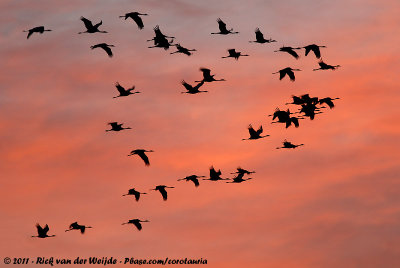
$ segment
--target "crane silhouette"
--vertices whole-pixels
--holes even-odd
[[[300,109],[299,113],[304,113],[304,116],[309,117],[311,121],[312,120],[314,119],[316,114],[318,114],[322,113],[319,108],[316,107],[316,104],[312,103],[306,103],[301,105],[302,108]]]
[[[271,123],[284,123],[286,124],[286,128],[290,127],[292,124],[292,122],[297,129],[299,127],[299,123],[298,119],[302,119],[303,118],[294,117],[290,117],[284,122],[280,121],[274,122]]]
[[[136,201],[139,201],[141,193],[142,194],[148,194],[146,193],[140,192],[135,190],[135,188],[130,188],[132,189],[129,189],[127,194],[122,195],[122,196],[133,195],[134,195]]]
[[[234,49],[229,49],[227,50],[229,54],[228,56],[221,57],[224,58],[228,58],[230,57],[236,59],[234,60],[238,60],[240,56],[250,56],[246,54],[241,54],[241,52],[236,52],[236,50]]]
[[[224,180],[230,180],[226,178],[221,178],[220,175],[222,174],[221,171],[221,170],[216,171],[214,167],[212,165],[209,170],[210,170],[210,177],[207,179],[202,179],[205,180],[215,181]]]
[[[339,65],[329,65],[322,61],[322,58],[318,63],[320,67],[321,68],[315,69],[313,69],[313,71],[322,70],[335,70],[339,67],[342,67]]]
[[[132,151],[131,152],[128,156],[138,155],[144,162],[146,166],[149,166],[150,164],[149,160],[146,154],[144,153],[149,152],[155,152],[152,150],[137,149]]]
[[[153,189],[149,189],[151,190],[158,191],[160,192],[162,196],[164,201],[168,200],[166,199],[168,198],[166,189],[169,188],[176,188],[174,187],[162,185],[158,185]]]
[[[198,187],[199,186],[199,182],[198,178],[202,178],[206,176],[191,175],[189,176],[188,176],[184,178],[179,179],[176,181],[181,181],[183,180],[188,181],[192,181],[194,183],[195,187]]]
[[[177,51],[169,53],[171,54],[180,53],[184,54],[188,56],[190,56],[193,54],[190,52],[195,51],[197,50],[195,49],[189,49],[182,46],[178,43],[179,44],[175,44],[175,46],[177,49]]]
[[[311,50],[315,55],[317,59],[321,58],[320,48],[324,48],[327,46],[321,46],[314,44],[310,44],[312,45],[308,45],[302,48],[305,48],[305,56],[307,56]]]
[[[230,174],[245,174],[249,175],[250,174],[255,173],[255,171],[249,171],[240,167],[237,167],[237,171],[233,173]]]
[[[93,228],[90,226],[80,225],[76,222],[75,222],[71,224],[70,223],[69,229],[65,230],[65,232],[75,230],[80,230],[81,234],[84,234],[86,229],[89,228]]]
[[[282,122],[286,122],[290,117],[291,112],[290,111],[288,108],[286,111],[281,110],[278,108],[276,108],[273,114],[267,116],[273,116],[272,120],[275,120],[275,118],[278,118],[278,121]]]
[[[275,149],[287,148],[292,149],[296,148],[300,146],[302,146],[305,144],[301,144],[295,145],[290,142],[286,140],[284,140],[283,145],[282,147],[278,147]]]
[[[272,120],[275,120],[275,118],[278,118],[279,121],[284,122],[289,118],[290,114],[290,110],[288,109],[285,111],[278,109],[280,108],[275,108],[275,110],[273,114],[269,114],[268,116],[272,116]]]
[[[293,102],[291,103],[286,103],[286,105],[289,104],[301,105],[304,104],[317,104],[318,102],[318,97],[314,97],[312,98],[308,95],[310,94],[305,94],[301,96],[298,96],[292,95]]]
[[[115,86],[117,89],[120,95],[113,97],[114,98],[122,97],[127,96],[134,94],[140,93],[142,93],[138,91],[136,92],[132,92],[135,88],[135,86],[130,87],[132,88],[126,89],[123,87],[117,82],[116,82]]]
[[[306,103],[304,99],[300,96],[301,97],[293,95],[291,96],[293,101],[289,103],[285,103],[285,105],[291,104],[300,105]]]
[[[226,28],[226,24],[219,18],[217,19],[218,25],[220,32],[212,33],[210,34],[219,34],[223,35],[232,34],[238,34],[238,32],[234,32],[233,29],[233,28],[229,30]]]
[[[319,104],[326,104],[328,105],[330,109],[334,108],[335,106],[333,102],[333,100],[341,99],[339,98],[335,98],[325,97],[327,98],[323,98],[318,101]]]
[[[140,232],[142,229],[142,224],[140,223],[145,222],[149,222],[148,220],[132,219],[127,222],[125,223],[122,223],[122,225],[129,224],[133,224]]]
[[[259,28],[256,28],[255,33],[256,37],[256,41],[248,41],[251,43],[260,43],[262,44],[267,43],[276,42],[276,40],[270,39],[265,39],[263,34],[262,33]]]
[[[281,80],[287,75],[289,76],[290,80],[294,82],[295,80],[295,76],[293,71],[302,71],[299,69],[292,69],[291,67],[287,67],[287,68],[282,69],[274,73],[271,74],[275,74],[279,73],[280,75],[279,81],[280,80]]]
[[[209,92],[207,91],[200,91],[199,89],[204,83],[204,81],[202,81],[195,86],[193,86],[185,82],[185,80],[182,80],[181,83],[187,90],[187,92],[182,92],[180,93],[195,94],[203,92]]]
[[[114,45],[110,45],[105,43],[101,43],[94,45],[90,47],[92,50],[96,48],[101,48],[107,53],[109,57],[112,57],[113,55],[112,51],[110,47],[114,47]]]
[[[271,123],[285,123],[287,129],[293,123],[297,129],[298,126],[299,128],[299,124],[298,119],[301,119],[296,117],[290,117],[291,113],[289,109],[286,111],[279,110],[279,108],[276,108],[274,113],[271,115],[268,116],[273,116],[273,121],[276,117],[279,120]]]
[[[211,75],[211,70],[206,68],[200,68],[200,70],[203,74],[203,80],[199,81],[194,81],[197,82],[205,82],[222,81],[226,81],[225,79],[221,79],[217,80],[213,77],[216,75]]]
[[[250,136],[248,139],[241,139],[244,140],[251,140],[258,139],[270,136],[270,135],[261,136],[261,135],[263,132],[262,124],[257,131],[253,128],[251,124],[248,127],[248,129]]]
[[[156,25],[153,29],[155,33],[155,37],[152,39],[146,41],[152,41],[156,39],[159,40],[165,38],[163,39],[168,38],[175,38],[175,37],[164,35],[161,31],[159,27],[159,25]]]
[[[252,178],[243,179],[244,175],[244,173],[240,173],[232,179],[233,180],[225,183],[239,183],[252,179]]]
[[[127,14],[118,17],[122,18],[126,19],[131,18],[137,25],[140,30],[142,30],[144,27],[144,25],[141,17],[139,16],[146,16],[149,14],[145,14],[137,12],[136,12],[125,13]]]
[[[127,129],[131,129],[132,128],[128,127],[125,128],[121,126],[124,124],[118,124],[118,122],[111,122],[107,124],[111,126],[111,129],[107,130],[106,131],[106,132],[113,131],[119,131]]]
[[[45,29],[45,27],[43,26],[39,26],[32,28],[28,30],[24,30],[23,32],[28,32],[27,39],[29,39],[32,34],[36,32],[37,33],[43,34],[46,31],[53,31],[50,29]]]
[[[169,41],[165,38],[155,38],[154,41],[154,46],[150,46],[147,48],[155,48],[159,47],[160,48],[164,48],[164,50],[168,50],[171,45],[172,47],[173,43],[173,39],[170,41]]]
[[[174,37],[167,36],[162,33],[159,27],[159,25],[156,25],[153,29],[155,33],[155,37],[152,39],[146,41],[154,41],[154,46],[148,48],[160,47],[166,49],[164,50],[168,50],[171,45],[172,45]],[[167,38],[172,38],[171,42],[167,40]]]
[[[49,237],[53,237],[56,235],[50,235],[50,236],[47,234],[49,230],[49,225],[48,227],[47,223],[43,229],[39,224],[36,224],[37,231],[38,235],[36,236],[31,236],[33,237],[44,238]]]
[[[102,25],[102,21],[94,25],[93,25],[91,21],[86,18],[82,16],[81,15],[80,19],[84,24],[86,28],[86,31],[77,33],[79,34],[86,33],[97,33],[95,32],[104,33],[108,33],[105,31],[100,31],[98,28]]]
[[[280,49],[273,52],[285,52],[293,56],[294,58],[299,59],[299,55],[293,50],[302,49],[299,47],[295,48],[291,47],[288,47],[282,46],[283,47],[279,48]]]

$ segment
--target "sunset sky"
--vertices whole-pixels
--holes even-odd
[[[247,1],[131,0],[99,1],[2,0],[0,22],[0,190],[1,226],[0,267],[4,257],[89,257],[180,258],[207,259],[207,267],[232,268],[240,267],[269,268],[400,267],[400,89],[399,84],[400,4],[398,0],[325,0]],[[299,129],[271,123],[270,115],[277,107],[296,111],[297,107],[284,104],[291,101],[291,96],[307,94],[318,97],[339,97],[333,109],[326,109],[313,120],[301,120]],[[208,175],[212,165],[230,179],[237,166],[256,171],[251,180],[240,184],[204,181],[196,189],[191,182],[176,181],[191,174]],[[320,50],[325,63],[342,66],[337,70],[311,71],[319,65],[314,54],[305,57],[302,49],[298,61],[286,53],[273,52],[283,46],[303,47],[310,44],[326,45]],[[170,55],[175,49],[149,48],[156,24],[166,35],[176,37],[175,42],[196,50],[191,57],[181,54]],[[202,78],[200,67],[210,68],[217,78],[225,78],[225,82],[206,83],[201,89],[209,92],[195,95],[183,94],[182,78],[190,84]],[[99,28],[109,33],[76,34],[86,30],[80,16],[103,23]],[[149,156],[151,165],[147,168],[137,156],[127,157],[130,151],[139,148],[154,150]],[[140,30],[131,19],[125,20],[118,17],[132,11],[150,14],[143,17],[144,29]],[[262,125],[268,137],[247,142],[249,123],[256,127]],[[142,93],[117,99],[116,81],[127,88],[133,85]],[[273,73],[288,66],[301,69],[294,82]],[[30,237],[36,234],[35,223],[49,226],[54,238],[42,239]],[[218,31],[217,17],[240,34],[223,36],[209,34]],[[268,37],[278,41],[270,44],[250,43],[257,27]],[[78,231],[63,232],[74,221],[94,227],[82,235]],[[104,42],[115,45],[112,59],[101,49],[90,50],[90,46]],[[158,184],[170,185],[168,201],[164,202],[158,192],[148,192]],[[104,132],[112,121],[122,122],[133,129],[119,132]],[[231,47],[251,56],[238,59],[221,59]],[[124,194],[132,187],[147,193],[138,203]],[[149,220],[140,232],[130,225],[120,224],[134,218]],[[35,33],[28,39],[23,31],[41,25],[53,31],[42,34]],[[275,150],[285,139],[304,146],[291,150]]]

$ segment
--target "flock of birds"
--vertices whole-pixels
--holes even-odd
[[[300,96],[292,96],[292,102],[285,103],[288,105],[296,105],[299,109],[295,112],[291,112],[289,109],[283,110],[276,108],[272,115],[268,115],[272,117],[272,123],[282,123],[288,128],[293,124],[296,128],[299,127],[299,119],[304,119],[308,117],[311,121],[314,119],[316,114],[322,113],[322,109],[330,108],[334,108],[333,100],[340,98],[323,97],[325,98],[310,97],[308,93]],[[249,177],[245,177],[255,172],[238,167],[234,174],[234,178],[221,178],[222,173],[220,169],[216,170],[212,165],[209,170],[209,177],[196,175],[191,175],[177,180],[180,181],[192,182],[196,188],[200,185],[199,179],[214,181],[226,181],[226,183],[241,183],[253,179]],[[175,46],[177,50],[169,54],[181,53],[190,56],[197,49],[189,49],[182,46],[178,43],[174,44],[175,37],[164,35],[158,25],[153,28],[155,35],[152,39],[146,41],[153,41],[154,45],[148,48],[162,48],[167,51],[171,46]],[[320,67],[313,70],[334,70],[341,66],[337,65],[329,65],[322,61],[320,49],[326,47],[313,44],[302,47],[293,47],[283,46],[274,52],[285,52],[299,60],[299,56],[296,50],[305,49],[305,57],[312,51],[319,61],[318,63]],[[181,93],[194,94],[208,92],[200,89],[204,84],[217,81],[227,81],[222,78],[216,79],[214,74],[212,74],[210,69],[204,68],[199,69],[204,77],[200,80],[196,81],[194,86],[182,79],[181,83],[186,90]],[[87,30],[77,34],[90,33],[108,33],[99,29],[102,23],[102,21],[94,25],[89,19],[82,17],[80,18]],[[131,12],[119,17],[126,20],[130,18],[135,22],[140,30],[144,28],[144,24],[141,16],[147,16],[148,14],[136,12]],[[263,127],[261,126],[256,130],[252,125],[248,125],[248,130],[250,137],[241,140],[254,140],[267,137],[270,135],[263,135]],[[135,90],[135,85],[130,88],[125,88],[117,82],[115,86],[119,93],[119,95],[112,98],[124,97],[141,92]],[[146,153],[153,152],[153,150],[135,149],[130,152],[129,156],[139,156],[147,167],[151,164]],[[219,32],[214,32],[210,34],[226,35],[240,33],[228,28],[222,20],[217,18]],[[287,74],[291,81],[295,81],[294,71],[302,71],[299,69],[295,69],[288,67],[278,71],[272,74],[279,73],[281,81]],[[256,28],[255,33],[257,39],[249,42],[253,43],[266,44],[278,41],[271,39],[266,39],[260,29]],[[176,188],[172,186],[158,185],[149,191],[158,191],[165,202],[168,198],[167,189]],[[47,224],[43,227],[38,224],[36,224],[38,236],[31,236],[40,238],[53,237],[56,235],[48,235],[49,227]],[[109,57],[113,56],[112,45],[104,43],[100,43],[90,47],[91,49],[100,48],[106,52]],[[221,58],[233,58],[236,60],[243,56],[250,56],[234,49],[228,49],[228,55]],[[83,234],[85,230],[93,227],[78,224],[74,221],[65,232],[74,230],[78,230]],[[124,127],[122,123],[114,122],[109,123],[111,128],[106,130],[106,132],[127,130],[131,127]],[[38,33],[42,34],[47,31],[53,31],[42,26],[39,26],[23,32],[28,32],[27,38],[29,39],[33,33]],[[124,196],[133,196],[136,201],[140,200],[141,195],[149,193],[139,191],[132,187]],[[149,222],[148,220],[132,219],[121,224],[133,224],[139,231],[142,230],[142,222]],[[281,147],[275,149],[294,149],[305,144],[294,144],[289,141],[284,140]]]

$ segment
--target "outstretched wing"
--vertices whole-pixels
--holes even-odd
[[[281,70],[280,72],[279,70],[280,78],[279,79],[281,80],[286,76],[287,72],[286,70]]]
[[[167,192],[164,188],[160,188],[159,191],[160,192],[162,196],[164,201],[168,200],[167,199]]]
[[[197,187],[199,186],[199,182],[197,178],[194,177],[190,179],[194,184],[196,188]]]
[[[292,143],[285,140],[283,143],[283,146],[287,148],[289,148],[294,145]]]
[[[132,188],[128,190],[128,194],[130,195],[134,195],[137,191],[133,188]]]
[[[93,25],[91,21],[82,16],[81,16],[80,20],[84,22],[82,23],[84,23],[86,28],[88,29],[93,27]]]
[[[201,69],[199,70],[203,72],[203,76],[206,77],[211,75],[211,70],[206,68],[199,68]]]
[[[291,121],[295,126],[297,129],[299,126],[299,122],[297,118],[295,117],[291,117],[290,119]]]
[[[138,156],[143,160],[146,166],[149,166],[150,164],[149,160],[146,154],[144,153],[146,152],[141,151],[136,153],[138,154]]]
[[[252,126],[253,125],[249,125],[248,128],[249,133],[251,137],[253,137],[257,136],[257,133]]]
[[[289,77],[291,81],[295,81],[295,76],[293,71],[289,70],[286,72]]]
[[[261,32],[259,28],[256,28],[255,32],[256,36],[256,40],[258,41],[262,41],[265,40],[265,39],[262,32]]]
[[[218,175],[214,167],[212,165],[210,168],[210,176],[211,178],[217,176],[218,176]]]
[[[273,120],[278,117],[279,117],[280,110],[278,109],[280,108],[276,108],[274,113],[273,114],[273,119],[271,120]]]
[[[305,49],[305,56],[307,56],[311,50],[311,47],[310,46],[306,46]]]
[[[132,222],[136,227],[139,231],[142,230],[142,226],[140,222],[139,221],[136,221]]]
[[[44,233],[42,232],[44,232],[42,227],[38,224],[36,224],[37,231],[39,236],[42,234]]]
[[[321,58],[321,55],[320,50],[318,46],[313,47],[312,49],[314,53],[317,58]]]
[[[183,80],[182,79],[181,84],[189,91],[191,91],[193,89],[191,85],[185,82],[187,81]]]
[[[134,20],[137,25],[139,29],[143,29],[144,27],[144,25],[142,19],[138,16],[140,15],[138,15],[130,17]]]
[[[126,90],[117,82],[115,85],[120,94],[122,94],[126,93]]]
[[[299,56],[293,49],[289,49],[285,51],[297,59],[299,58]]]
[[[204,83],[204,81],[201,81],[201,82],[197,84],[194,88],[195,89],[199,90],[199,89]]]
[[[114,56],[113,55],[111,48],[107,46],[102,46],[102,47],[108,55],[110,57]]]
[[[140,193],[136,191],[133,193],[135,197],[136,202],[137,201],[139,201],[140,197]]]
[[[331,66],[327,64],[322,61],[321,61],[318,63],[321,68],[324,69],[322,68],[327,68],[331,67]]]
[[[73,222],[75,223],[71,223],[69,227],[71,229],[78,229],[78,225],[79,226],[77,222]]]
[[[113,128],[115,128],[119,126],[118,123],[119,122],[109,122],[111,123],[107,123]]]
[[[102,19],[100,22],[94,25],[94,28],[98,28],[101,24],[102,26]]]
[[[219,17],[217,20],[219,27],[220,31],[222,32],[227,31],[226,25]]]
[[[334,108],[334,104],[331,99],[327,98],[324,98],[318,101],[320,102],[318,103],[322,104],[324,103],[328,105],[331,109]]]
[[[259,135],[263,132],[263,129],[262,124],[257,131],[258,136]]]

